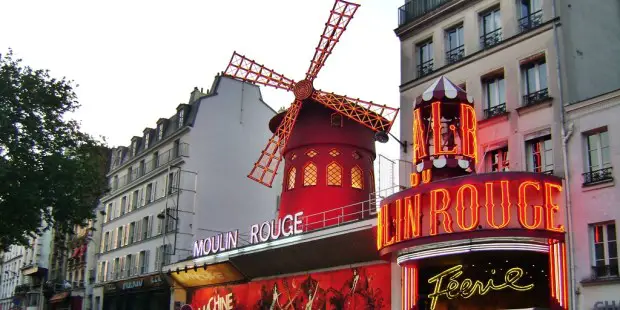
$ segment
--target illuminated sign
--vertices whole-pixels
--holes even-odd
[[[299,212],[293,215],[287,215],[282,218],[276,220],[266,221],[260,224],[255,224],[250,227],[250,244],[256,244],[279,239],[279,238],[299,234],[303,232],[301,218],[304,212]],[[195,241],[193,249],[193,257],[199,257],[214,254],[234,249],[238,247],[238,238],[239,232],[237,230],[219,234]]]
[[[402,242],[422,237],[478,230],[522,229],[531,230],[544,230],[550,232],[564,232],[559,204],[562,188],[559,177],[522,172],[505,172],[482,175],[472,175],[465,177],[444,180],[409,189],[384,200],[378,216],[377,247],[381,249]]]
[[[194,269],[190,269],[178,272],[173,271],[170,275],[174,278],[174,280],[180,283],[185,287],[191,287],[211,285],[238,281],[243,279],[243,275],[233,266],[227,262],[225,263],[221,263],[210,265],[205,269],[201,267]]]
[[[506,289],[511,289],[517,291],[527,291],[534,288],[534,283],[525,285],[516,283],[522,278],[524,273],[523,269],[516,267],[510,269],[505,272],[504,278],[504,282],[499,284],[494,283],[493,279],[488,279],[485,283],[479,280],[474,280],[467,278],[460,280],[459,278],[463,273],[463,265],[457,265],[446,270],[432,277],[428,281],[429,285],[434,283],[434,289],[432,293],[427,296],[431,299],[431,305],[430,309],[435,309],[437,301],[440,297],[445,297],[449,299],[453,299],[458,297],[465,298],[469,298],[476,295],[484,296],[491,291],[498,291]],[[496,274],[496,270],[492,269],[491,272],[492,275]]]

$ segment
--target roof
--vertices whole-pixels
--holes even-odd
[[[414,108],[419,105],[424,105],[435,101],[458,100],[473,105],[473,97],[467,94],[466,91],[457,86],[446,77],[442,76],[436,80],[419,96],[415,99],[413,104]]]

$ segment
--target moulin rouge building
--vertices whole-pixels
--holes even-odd
[[[373,162],[376,156],[374,145],[376,140],[384,142],[399,110],[314,89],[313,81],[360,5],[338,0],[334,5],[305,79],[296,82],[235,52],[225,73],[235,79],[294,92],[295,99],[289,108],[272,119],[269,124],[273,134],[248,177],[270,187],[277,171],[283,171],[282,198],[279,213],[274,220],[259,219],[249,227],[238,227],[195,240],[192,258],[163,267],[164,278],[171,286],[171,309],[408,309],[569,309],[562,180],[547,174],[523,172],[474,173],[478,160],[477,125],[473,98],[444,77],[438,79],[412,103],[413,113],[400,118],[413,118],[413,155],[414,171],[410,176],[411,186],[378,202],[374,198]]]

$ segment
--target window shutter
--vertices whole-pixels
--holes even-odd
[[[103,264],[103,281],[107,281],[108,265],[108,261],[104,261]]]
[[[125,226],[124,233],[125,245],[128,245],[129,243],[130,224],[126,224]]]
[[[153,215],[149,216],[148,220],[147,237],[151,237],[152,233],[152,227]]]
[[[140,241],[142,237],[142,225],[141,221],[136,221],[135,230],[136,234],[136,241]]]
[[[148,273],[149,269],[149,260],[150,250],[146,250],[145,253],[145,264],[144,262],[145,269],[145,273]]]
[[[125,272],[124,267],[125,269],[125,264],[124,266],[125,261],[125,257],[123,256],[122,255],[119,259],[119,268],[118,268],[120,272],[119,276],[122,278]]]
[[[117,247],[117,240],[118,228],[117,228],[112,231],[112,245],[111,247],[112,249],[116,249]]]
[[[160,267],[160,261],[161,247],[157,247],[156,249],[155,258],[155,269],[156,271],[160,270],[159,265]]]
[[[157,199],[157,183],[159,182],[155,181],[153,184],[152,197],[151,201],[153,201]]]
[[[115,212],[116,216],[114,217],[120,217],[121,213],[121,208],[120,204],[118,205],[114,204],[113,206],[115,207]]]
[[[104,232],[102,235],[102,238],[100,240],[100,253],[103,253],[104,251],[105,240],[103,240],[107,237],[106,236]]]
[[[139,194],[140,200],[138,206],[141,207],[145,205],[145,199],[144,194],[145,196],[145,192],[144,188],[142,188],[139,190]]]

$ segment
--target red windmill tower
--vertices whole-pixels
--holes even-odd
[[[336,0],[304,79],[297,82],[235,52],[224,74],[243,81],[272,87],[294,92],[295,99],[289,108],[272,118],[269,125],[273,133],[248,177],[264,185],[271,187],[281,161],[285,159],[283,187],[280,206],[280,216],[302,211],[307,215],[329,210],[366,200],[374,189],[373,164],[375,156],[375,137],[382,142],[387,141],[387,135],[398,113],[396,109],[366,101],[316,90],[312,84],[358,8],[358,4]]]

